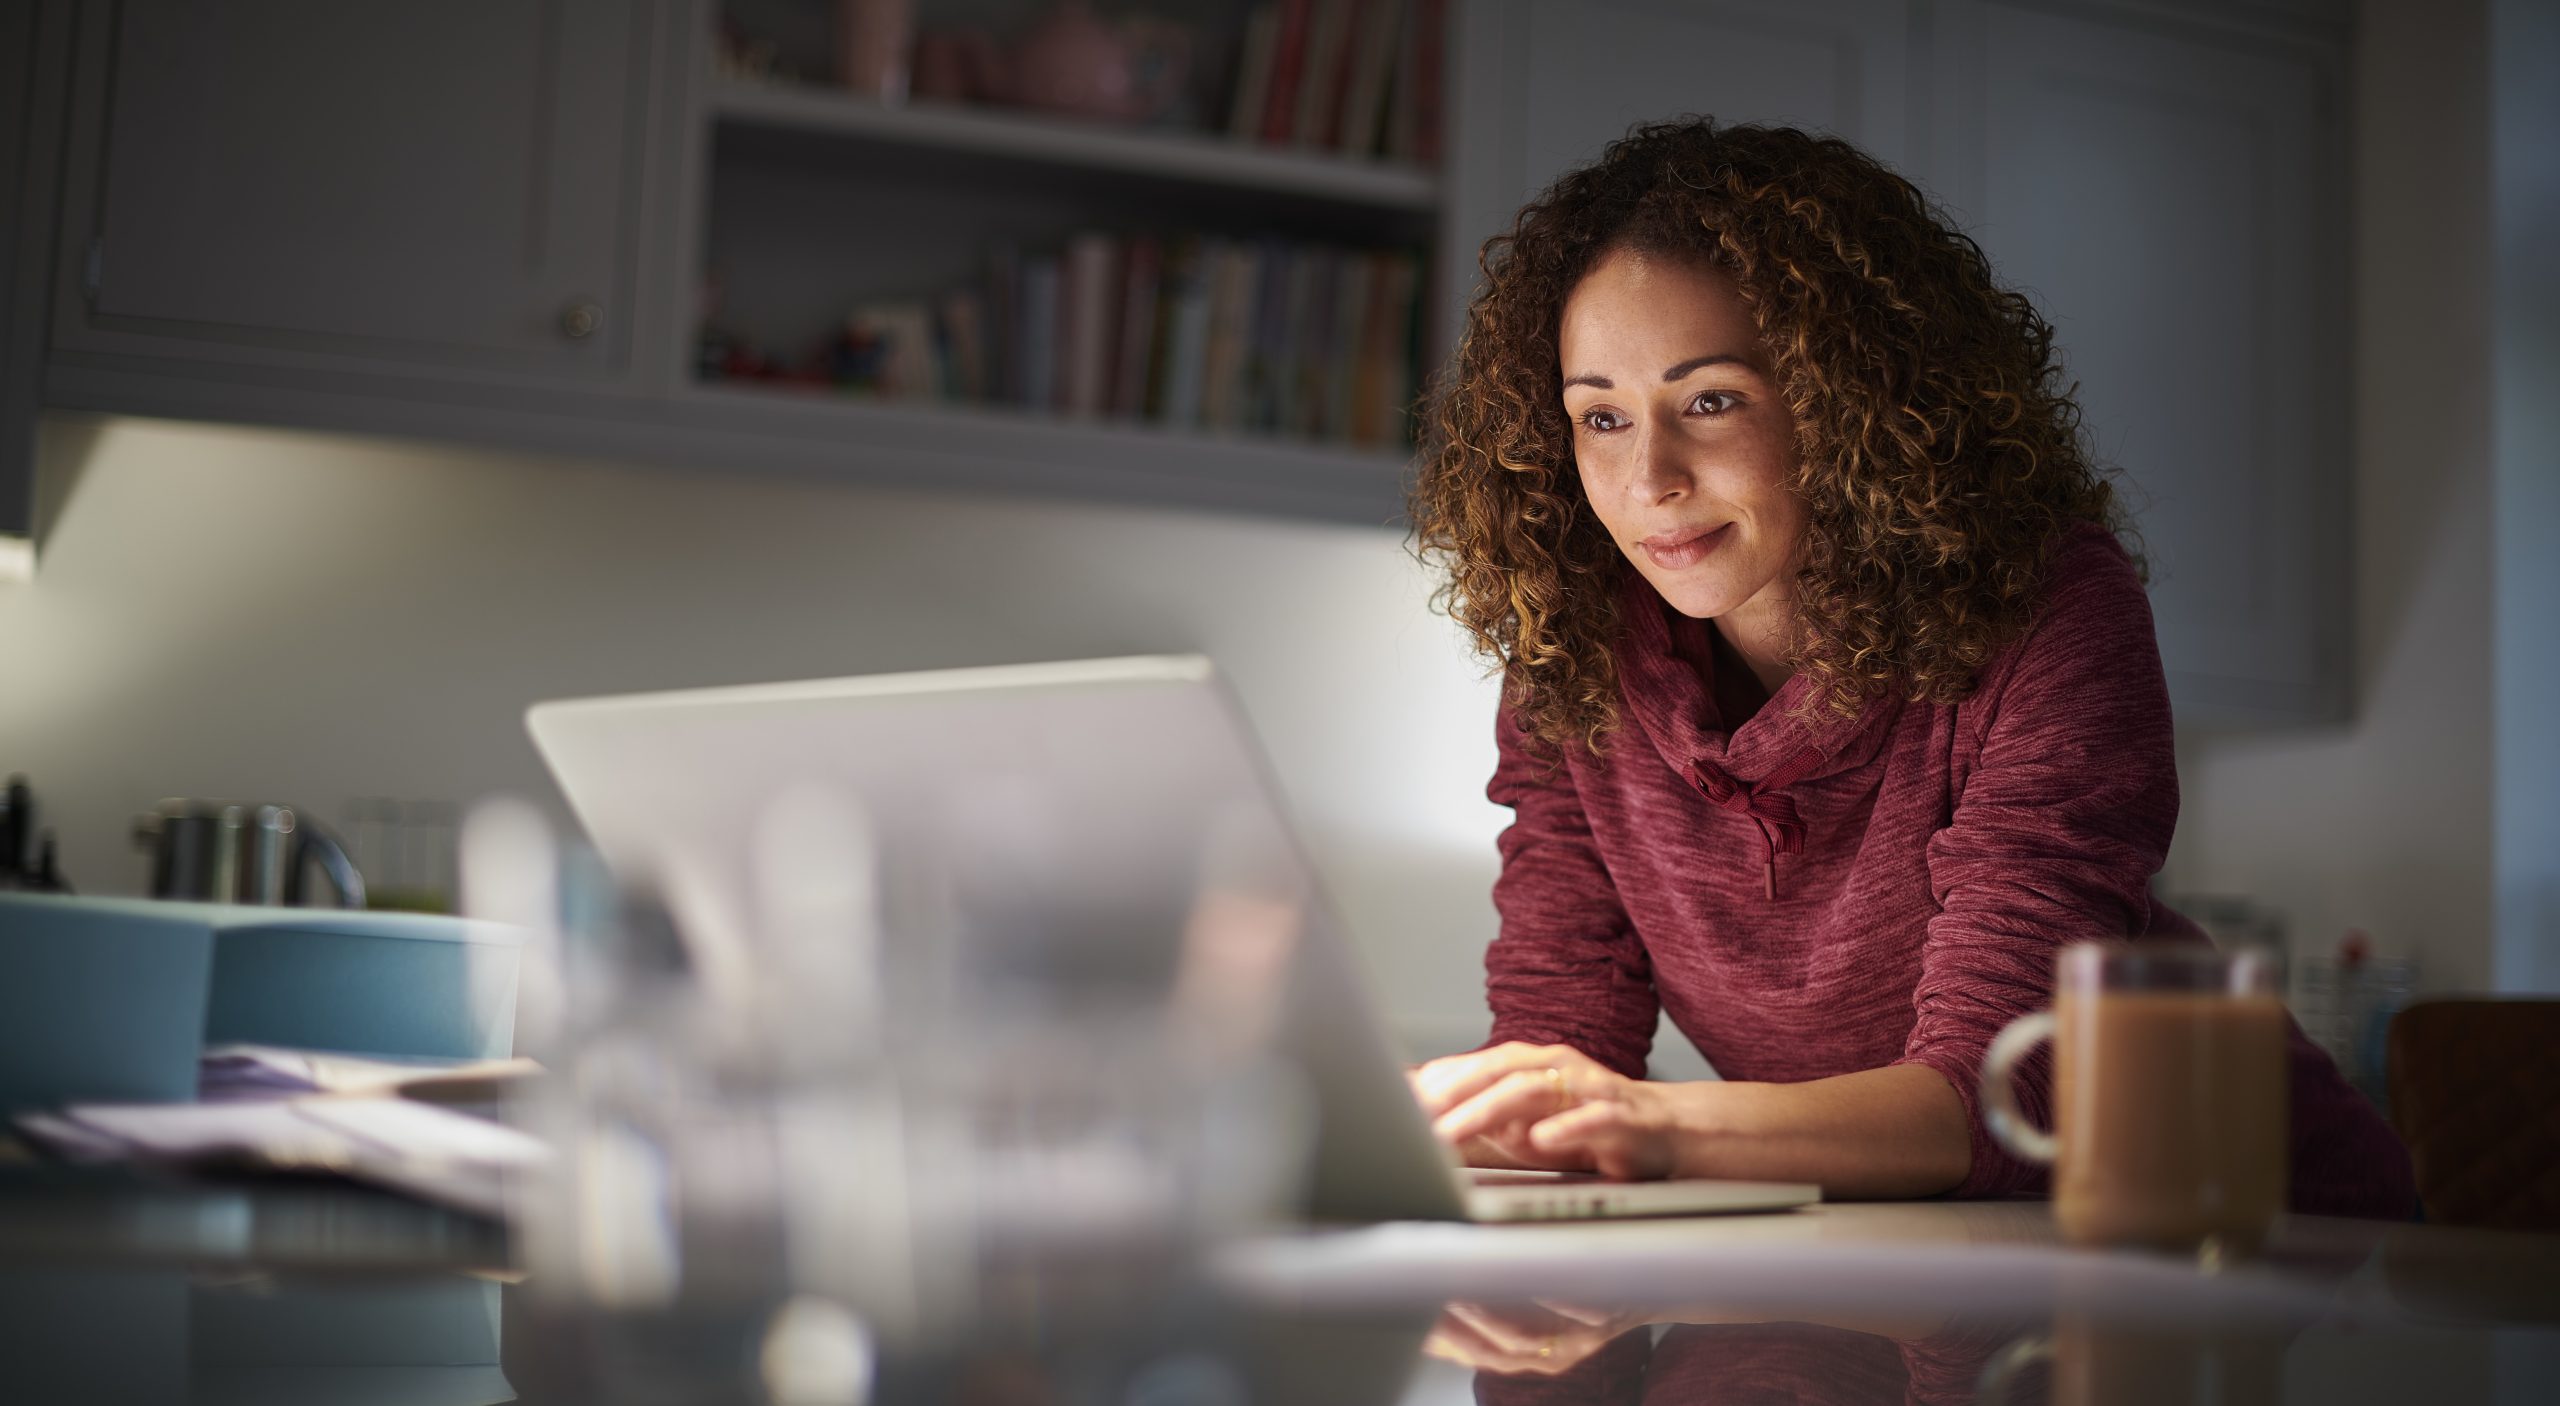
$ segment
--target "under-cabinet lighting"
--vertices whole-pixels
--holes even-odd
[[[35,547],[31,538],[0,534],[0,582],[31,582],[35,572]]]

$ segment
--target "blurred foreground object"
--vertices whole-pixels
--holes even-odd
[[[920,853],[892,874],[867,814],[841,791],[813,786],[771,797],[748,828],[744,898],[677,862],[615,878],[559,863],[546,826],[524,806],[484,807],[463,828],[465,903],[535,929],[527,981],[527,1033],[555,1072],[517,1106],[518,1122],[557,1151],[552,1175],[529,1187],[513,1209],[532,1289],[548,1313],[626,1327],[666,1313],[775,1313],[776,1371],[793,1384],[842,1380],[871,1339],[913,1346],[1000,1324],[1130,1312],[1185,1279],[1204,1246],[1271,1223],[1296,1196],[1301,1130],[1289,1082],[1261,1061],[1267,964],[1251,959],[1258,915],[1204,902],[1184,943],[1199,955],[1143,1000],[1102,1000],[1053,985],[986,984],[1036,932],[957,927],[917,932],[914,915],[949,906],[971,856]],[[815,1333],[833,1367],[806,1377]],[[842,1319],[857,1336],[816,1332]]]
[[[399,1097],[329,1095],[141,1105],[81,1104],[50,1114],[21,1115],[19,1125],[65,1159],[90,1164],[133,1162],[159,1168],[338,1176],[386,1188],[429,1202],[488,1217],[503,1215],[513,1183],[536,1172],[548,1154],[533,1138],[485,1119]]]
[[[2560,1000],[2428,1000],[2409,1007],[2389,1023],[2388,1077],[2392,1118],[2410,1150],[2426,1217],[2431,1223],[2560,1232]]]

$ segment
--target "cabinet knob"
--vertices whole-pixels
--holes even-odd
[[[571,339],[583,339],[594,333],[601,324],[604,310],[593,300],[581,299],[573,301],[563,309],[560,322],[563,333]]]

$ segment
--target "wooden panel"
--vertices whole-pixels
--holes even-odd
[[[591,375],[621,361],[629,307],[629,205],[634,193],[631,113],[648,28],[630,0],[473,0],[355,5],[319,0],[126,0],[120,12],[99,219],[94,325],[101,329],[384,358],[465,362]],[[563,310],[584,299],[603,308],[603,330],[581,341],[562,335]]]
[[[2343,540],[2350,479],[2344,450],[2345,290],[2340,118],[2316,50],[1989,6],[1982,11],[1982,142],[1976,232],[2007,281],[2027,291],[2057,328],[2099,457],[2123,468],[2150,554],[2163,654],[2184,717],[2320,717],[2343,709],[2346,614]]]

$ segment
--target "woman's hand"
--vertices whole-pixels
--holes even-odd
[[[1479,1370],[1505,1374],[1557,1375],[1571,1369],[1644,1320],[1641,1314],[1546,1301],[1511,1307],[1457,1302],[1449,1303],[1423,1346],[1425,1354]]]
[[[1677,1172],[1687,1104],[1683,1086],[1627,1079],[1568,1046],[1511,1043],[1429,1062],[1412,1073],[1413,1087],[1437,1135],[1458,1148],[1469,1165],[1599,1173],[1625,1180],[1663,1178]]]

